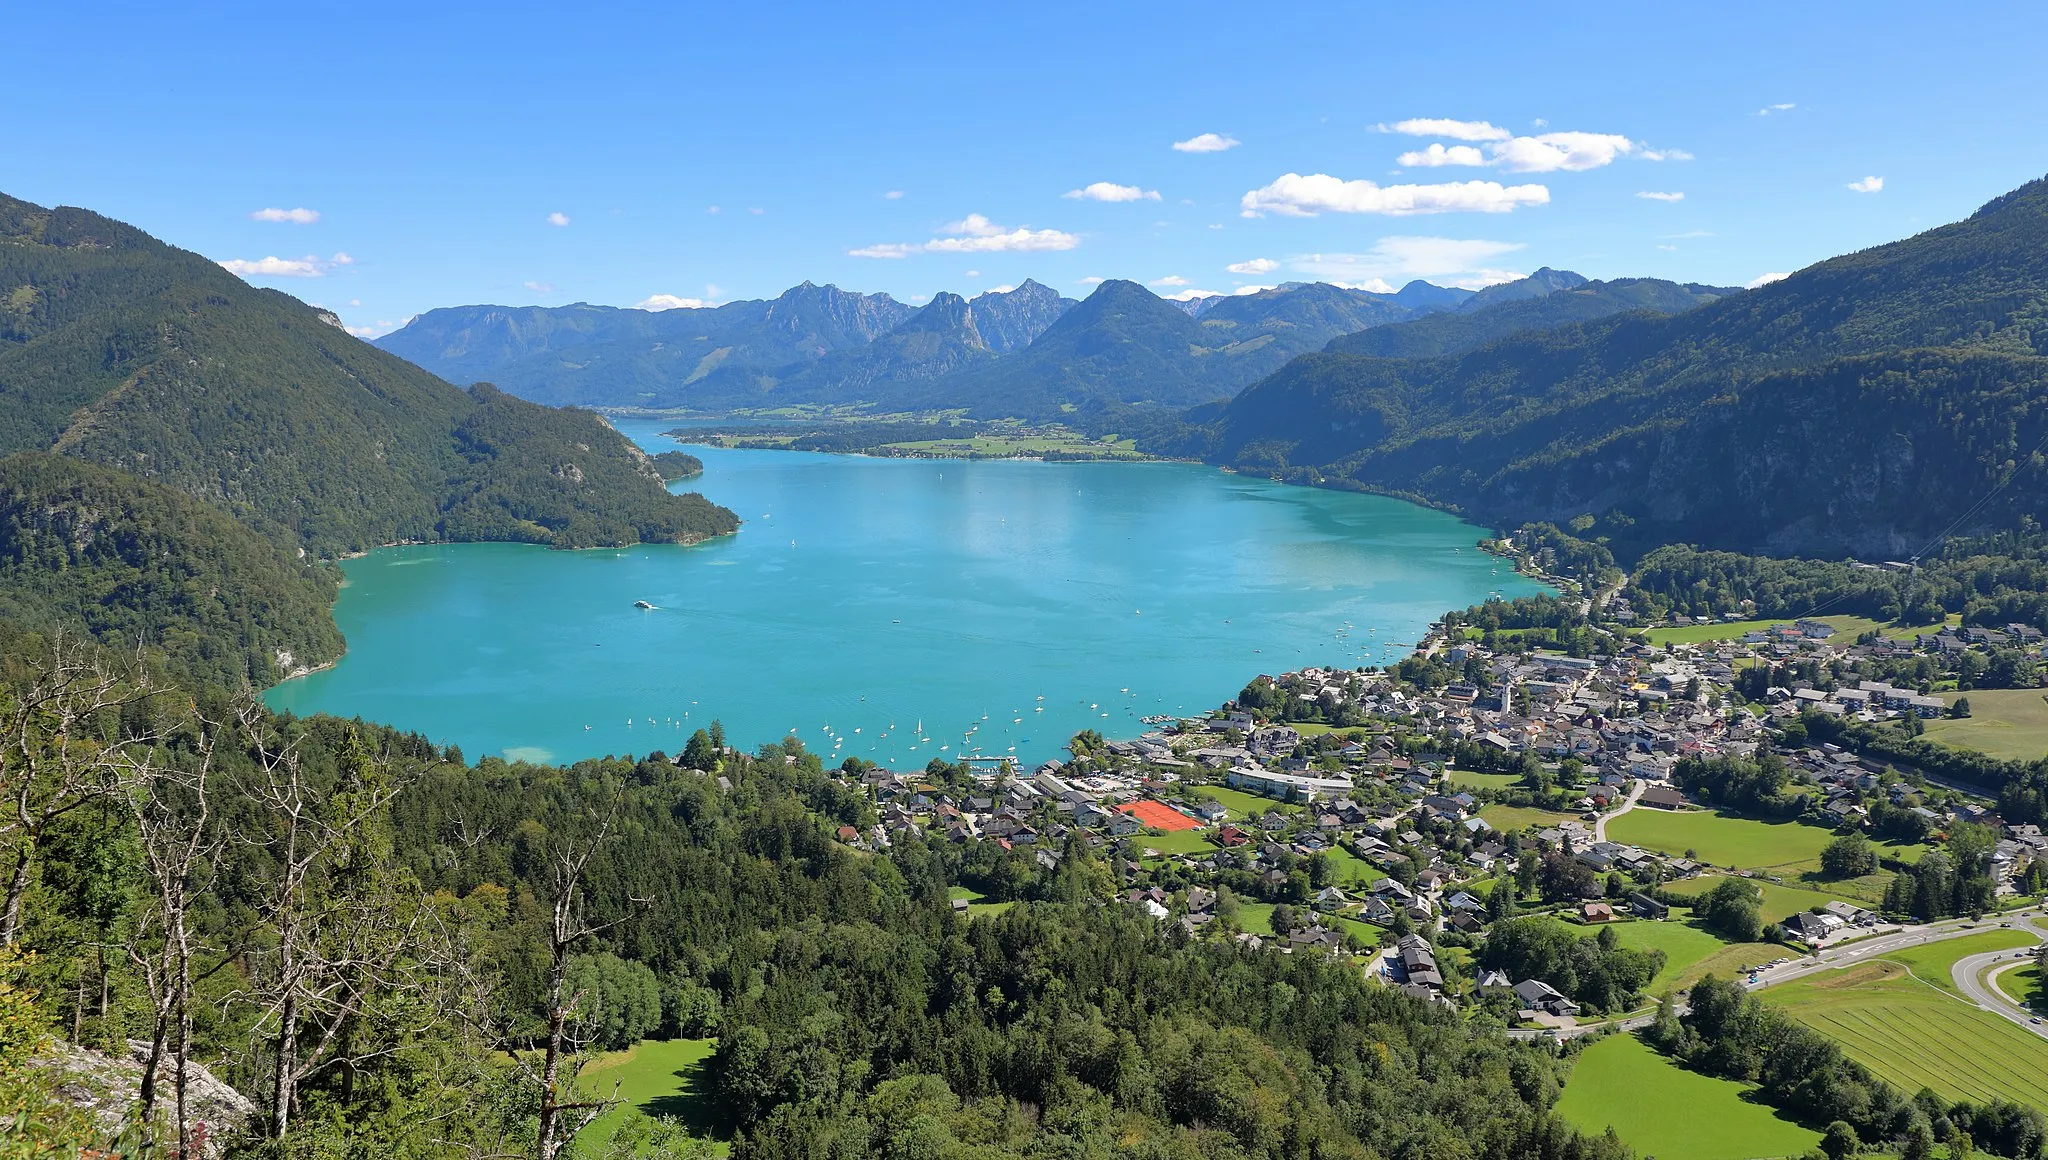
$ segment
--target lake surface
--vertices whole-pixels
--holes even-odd
[[[738,535],[703,545],[564,552],[514,544],[388,548],[343,564],[348,579],[335,610],[349,653],[333,668],[275,687],[266,697],[274,708],[369,718],[460,745],[467,754],[556,761],[681,748],[692,730],[721,718],[731,743],[750,748],[795,732],[813,751],[900,766],[976,753],[1040,762],[1082,728],[1133,737],[1147,714],[1206,712],[1257,676],[1317,664],[1351,666],[1397,660],[1443,610],[1540,589],[1474,546],[1481,531],[1448,515],[1385,498],[1285,486],[1186,464],[898,460],[694,447],[706,474],[681,486],[733,508],[744,522]],[[657,421],[620,421],[620,428],[650,451],[675,448]]]

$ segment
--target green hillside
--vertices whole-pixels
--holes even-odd
[[[646,457],[591,413],[549,410],[482,387],[465,392],[342,332],[329,317],[283,294],[252,288],[214,263],[84,209],[46,209],[0,195],[0,453],[39,449],[113,466],[200,498],[291,546],[325,557],[401,540],[507,538],[575,547],[648,540],[692,540],[733,530],[736,518],[697,497],[668,496]]]
[[[339,580],[334,570],[300,558],[189,495],[106,468],[39,452],[0,457],[0,619],[38,630],[80,629],[118,650],[146,643],[161,649],[173,669],[195,680],[227,685],[268,684],[284,671],[329,662],[342,652],[342,638],[328,614]]]
[[[1305,356],[1239,395],[1216,421],[1172,448],[1288,478],[1418,494],[1502,525],[1614,512],[1645,542],[1684,540],[1731,548],[1879,554],[1908,552],[1964,515],[1958,531],[2009,526],[2022,514],[2043,514],[2043,354],[2048,335],[2048,184],[2036,182],[1994,201],[1965,221],[1816,265],[1781,281],[1668,317],[1637,313],[1517,334],[1441,359],[1388,359],[1333,353]]]

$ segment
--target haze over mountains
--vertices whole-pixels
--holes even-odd
[[[1241,295],[1171,301],[1129,281],[1108,281],[1079,304],[1034,281],[967,300],[946,292],[919,309],[891,299],[805,283],[772,300],[658,312],[600,307],[460,307],[429,311],[377,344],[457,382],[487,381],[537,402],[723,411],[804,403],[857,404],[884,410],[964,408],[974,415],[1043,418],[1094,408],[1148,405],[1182,407],[1223,399],[1301,355],[1343,336],[1440,314],[1476,315],[1588,285],[1579,275],[1543,270],[1523,280],[1476,293],[1417,281],[1390,295],[1320,283],[1295,283]],[[1729,291],[1644,280],[1633,292],[1583,293],[1560,317],[1582,318],[1613,310],[1685,308]],[[1475,323],[1454,333],[1478,336],[1534,323]]]

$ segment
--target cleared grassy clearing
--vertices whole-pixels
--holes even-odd
[[[1781,922],[1790,915],[1844,898],[1839,894],[1751,879],[1750,883],[1761,890],[1763,895],[1762,912],[1766,922]],[[1669,891],[1682,896],[1695,897],[1708,891],[1725,876],[1703,876],[1667,885]]]
[[[1674,644],[1697,644],[1709,642],[1736,640],[1750,632],[1793,623],[1791,618],[1751,620],[1647,630],[1644,634],[1651,644],[1662,647]],[[1876,631],[1886,638],[1897,639],[1933,631],[1933,626],[1892,625],[1862,617],[1845,615],[1812,618],[1832,626],[1837,634],[1825,643],[1836,644],[1853,643],[1863,632]]]
[[[1898,962],[1878,961],[1764,990],[1764,1000],[1841,1043],[1850,1056],[1905,1092],[1925,1086],[1948,1099],[1988,1100],[2002,1098],[2048,1110],[2048,1042],[2006,1020],[1953,997],[1912,976]]]
[[[1610,1128],[1639,1154],[1665,1160],[1743,1160],[1801,1155],[1818,1144],[1820,1135],[1747,1098],[1746,1085],[1689,1071],[1651,1050],[1633,1035],[1616,1035],[1596,1042],[1581,1052],[1555,1111],[1588,1134],[1600,1134]]]
[[[1335,879],[1340,885],[1368,885],[1386,877],[1384,873],[1362,859],[1342,848],[1336,848],[1327,853]]]
[[[1301,806],[1264,797],[1224,786],[1210,785],[1189,786],[1189,796],[1198,799],[1204,798],[1218,802],[1228,811],[1227,820],[1240,823],[1257,819],[1269,810],[1289,815],[1300,812]]]
[[[716,1039],[645,1040],[623,1051],[604,1053],[590,1064],[579,1079],[578,1090],[589,1098],[619,1098],[622,1102],[586,1127],[575,1140],[581,1155],[598,1155],[635,1109],[646,1115],[679,1118],[695,1135],[709,1136],[717,1120],[709,1101],[709,1061],[717,1045]],[[723,1140],[714,1144],[718,1155],[725,1155],[730,1147]]]
[[[1504,790],[1516,787],[1522,780],[1519,774],[1490,773],[1461,770],[1453,770],[1448,773],[1447,778],[1452,785],[1468,789]]]
[[[954,900],[964,899],[968,901],[967,913],[971,917],[994,914],[999,914],[1015,905],[1014,901],[987,902],[982,894],[964,886],[954,886],[949,889],[949,897]]]
[[[1960,996],[1952,981],[1952,968],[1958,960],[1972,955],[2034,946],[2038,941],[2018,929],[1993,929],[1979,934],[1941,941],[1886,954],[1884,958],[1907,967],[1919,980],[1948,993]]]
[[[2048,753],[2048,699],[2041,690],[1975,690],[1965,693],[1942,693],[1940,698],[1952,705],[1960,696],[1969,698],[1972,716],[1968,718],[1927,721],[1926,736],[1945,745],[1980,752],[1993,757],[2032,761]]]
[[[1136,834],[1133,839],[1140,847],[1155,850],[1164,855],[1184,854],[1189,855],[1201,855],[1220,848],[1209,839],[1207,830],[1184,830],[1169,832]]]

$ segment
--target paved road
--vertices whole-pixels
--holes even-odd
[[[1633,810],[1648,787],[1648,782],[1640,778],[1632,780],[1632,787],[1623,804],[1611,813],[1604,813],[1594,822],[1594,840],[1603,842],[1607,840],[1606,830],[1608,822]]]
[[[2038,936],[2042,932],[2028,919],[2015,914],[1975,923],[1960,919],[1907,927],[1849,944],[1821,950],[1820,954],[1797,957],[1780,966],[1759,969],[1757,983],[1748,989],[1755,990],[1805,978],[1824,971],[1844,968],[1911,947],[1999,929],[1998,922],[2009,922]],[[2029,1016],[1992,992],[1987,1000],[1984,987],[1976,981],[1979,971],[2000,955],[2012,956],[2013,950],[1964,958],[1955,967],[1956,984],[1976,1003],[2036,1033],[2048,1033],[2048,1023],[2038,1027],[2028,1022]],[[1603,1022],[1555,1032],[1557,1039],[1570,1039],[1605,1028]],[[1621,1030],[1633,1030],[1647,1025],[1655,1018],[1651,1013],[1616,1022]],[[1514,1039],[1541,1039],[1554,1033],[1543,1029],[1518,1029],[1507,1032]],[[1974,963],[1968,970],[1968,984],[1964,978],[1966,965]]]
[[[2048,1024],[2036,1019],[2032,1013],[2008,1000],[2002,993],[1983,979],[1984,970],[2002,961],[2010,965],[2016,965],[2031,954],[2030,950],[2020,949],[1974,955],[1957,960],[1951,971],[1953,983],[1972,1002],[1981,1008],[2007,1019],[2044,1038],[2048,1038]],[[2032,919],[2016,920],[2014,928],[2039,937],[2042,932]]]

